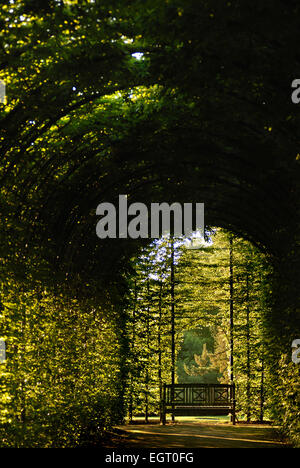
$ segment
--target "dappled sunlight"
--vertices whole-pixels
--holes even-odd
[[[231,426],[212,424],[196,423],[182,423],[172,424],[165,426],[155,426],[151,425],[135,426],[120,426],[121,429],[125,431],[125,437],[121,445],[136,447],[148,447],[155,448],[167,447],[172,448],[176,447],[195,448],[199,447],[204,448],[282,448],[286,447],[282,442],[278,441],[275,429],[269,426],[255,425],[243,425]]]

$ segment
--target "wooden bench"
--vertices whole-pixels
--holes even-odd
[[[232,424],[235,424],[235,384],[175,384],[173,385],[163,384],[163,395],[161,403],[161,412],[160,419],[162,424],[166,424],[166,416],[169,412],[174,416],[201,416],[231,415]]]

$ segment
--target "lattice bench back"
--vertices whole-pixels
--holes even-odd
[[[166,422],[166,414],[169,413],[180,416],[199,415],[215,415],[232,414],[233,423],[235,423],[235,388],[234,384],[180,384],[170,385],[164,384],[163,389],[163,398],[161,404],[161,420],[163,424]]]

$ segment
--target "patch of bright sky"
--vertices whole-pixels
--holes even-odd
[[[131,54],[131,55],[138,60],[142,60],[144,58],[144,54],[140,52],[138,52]]]
[[[177,238],[174,243],[175,249],[175,259],[174,257],[175,264],[177,264],[181,255],[182,255],[182,250],[176,250],[182,246],[186,248],[186,250],[198,250],[209,246],[213,244],[211,236],[206,240],[203,235],[201,231],[195,231],[188,237]],[[166,260],[166,248],[164,248],[164,244],[166,241],[170,241],[170,234],[166,234],[166,235],[159,239],[153,240],[152,246],[156,246],[156,252],[151,254],[152,263],[158,265],[164,263]],[[158,275],[154,273],[150,273],[148,277],[155,280],[162,279]],[[145,254],[144,258],[148,257]]]

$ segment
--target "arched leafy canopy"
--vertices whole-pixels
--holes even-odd
[[[299,66],[299,58],[294,44],[297,37],[299,10],[296,2],[268,1],[261,2],[177,1],[52,1],[47,2],[15,1],[1,7],[2,45],[0,52],[1,77],[7,82],[8,103],[1,107],[1,146],[2,162],[0,176],[2,187],[3,251],[21,252],[25,258],[39,256],[65,271],[93,277],[102,275],[116,277],[126,265],[126,258],[138,247],[136,242],[113,240],[100,243],[95,234],[95,207],[102,201],[115,201],[118,194],[127,193],[130,200],[149,202],[156,201],[206,202],[206,223],[227,227],[253,240],[278,256],[284,255],[294,243],[299,205],[298,109],[290,101],[290,85]]]

